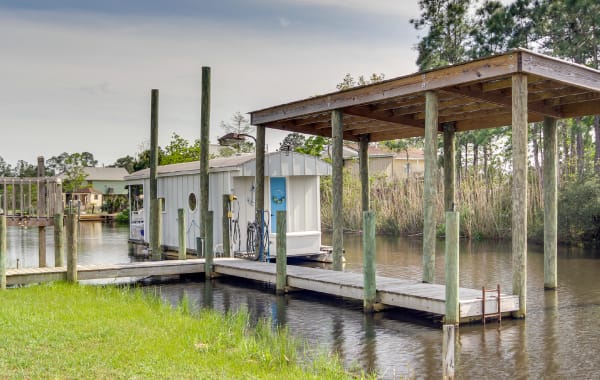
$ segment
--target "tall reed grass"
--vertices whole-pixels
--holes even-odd
[[[499,175],[487,178],[481,175],[471,174],[463,177],[457,186],[455,210],[460,211],[461,235],[470,238],[481,239],[485,238],[498,239],[509,238],[511,234],[512,195],[512,184],[511,177],[507,175]],[[370,186],[371,208],[377,213],[376,227],[378,234],[403,235],[417,235],[422,233],[423,225],[423,179],[414,177],[407,179],[395,180],[382,176],[370,177]],[[343,207],[344,226],[347,231],[360,231],[362,227],[361,196],[360,180],[345,170],[344,174]],[[540,179],[532,172],[529,179],[528,194],[528,217],[530,224],[538,223],[543,207],[542,193]],[[330,229],[332,224],[331,199],[332,195],[330,178],[324,178],[321,183],[321,212],[323,229]],[[436,216],[439,234],[444,234],[444,191],[442,174],[439,170],[437,178]]]

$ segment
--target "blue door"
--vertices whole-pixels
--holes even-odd
[[[271,233],[277,233],[277,222],[276,217],[277,211],[286,211],[286,179],[283,177],[270,177],[271,212],[271,216],[270,227]]]

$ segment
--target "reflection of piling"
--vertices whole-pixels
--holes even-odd
[[[0,217],[0,289],[6,289],[6,272],[7,250],[7,230],[6,217],[3,213]]]
[[[186,244],[187,237],[186,236],[186,231],[185,227],[186,225],[185,210],[181,208],[178,211],[178,232],[179,248],[179,252],[178,259],[185,260],[187,255],[186,252],[187,249]]]
[[[77,253],[78,231],[78,216],[74,209],[71,207],[67,213],[66,221],[66,225],[67,255],[67,281],[72,282],[77,282]]]
[[[375,211],[363,211],[363,259],[364,297],[363,304],[365,312],[373,312],[376,299],[376,281],[375,258]]]
[[[443,350],[442,354],[443,358],[443,379],[454,379],[455,373],[455,340],[456,336],[455,334],[456,326],[452,324],[445,324],[443,327]]]
[[[62,267],[64,264],[63,256],[64,258],[64,236],[63,232],[64,226],[64,217],[62,213],[57,213],[54,217],[54,240],[55,262],[55,267]]]
[[[276,245],[277,249],[276,264],[276,294],[280,295],[285,293],[285,289],[287,285],[287,246],[286,235],[287,231],[286,220],[286,211],[277,211],[276,217],[277,223],[277,228]]]
[[[207,279],[213,277],[213,211],[208,211],[206,216],[205,233],[206,233],[205,240],[205,275]]]

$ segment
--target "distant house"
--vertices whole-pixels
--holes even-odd
[[[128,194],[124,177],[128,175],[128,172],[123,168],[101,167],[85,167],[83,170],[86,176],[82,187],[90,187],[105,195],[109,194],[124,195]]]
[[[82,206],[86,209],[100,210],[107,196],[122,196],[126,199],[128,192],[124,178],[129,173],[123,168],[97,167],[84,167],[83,171],[85,178],[80,188],[72,192],[71,199],[80,202]],[[61,173],[58,177],[65,181],[66,175]],[[65,201],[66,203],[66,195],[63,195]]]
[[[369,176],[383,175],[390,179],[403,179],[413,177],[422,177],[424,172],[424,155],[423,151],[419,149],[411,148],[407,151],[394,152],[381,145],[371,144],[368,149],[369,161]],[[355,144],[351,144],[344,147],[344,166],[354,175],[359,176],[359,147]]]

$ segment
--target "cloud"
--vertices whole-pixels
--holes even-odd
[[[0,153],[10,164],[21,158],[32,162],[39,153],[48,157],[64,152],[91,151],[101,163],[110,164],[119,157],[136,152],[139,144],[149,137],[150,89],[160,88],[159,143],[165,146],[174,132],[189,140],[199,137],[201,65],[212,66],[211,141],[223,133],[218,127],[220,120],[227,121],[235,111],[246,112],[336,90],[335,86],[348,71],[357,75],[383,72],[389,78],[415,71],[415,55],[408,37],[393,44],[383,38],[345,39],[342,34],[332,37],[321,30],[297,29],[296,14],[292,28],[272,23],[273,31],[251,24],[240,24],[222,19],[199,22],[193,18],[109,17],[92,13],[34,12],[0,12],[0,49],[3,53],[0,63],[3,90],[0,94],[0,127],[10,131],[12,141],[21,141],[23,145],[0,142]],[[266,138],[271,149],[278,147],[278,140],[286,134],[269,131]],[[24,143],[28,148],[26,153],[22,148]]]
[[[279,16],[278,19],[279,25],[283,28],[287,28],[291,23],[287,18]]]

